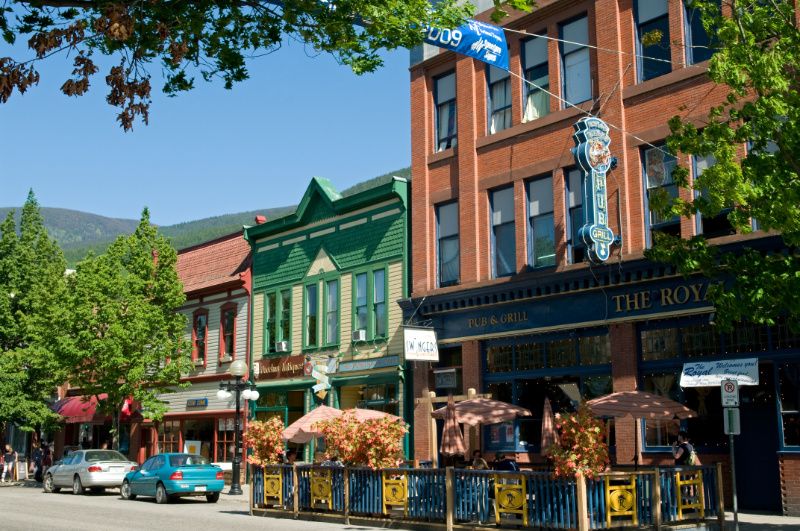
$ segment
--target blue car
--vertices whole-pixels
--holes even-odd
[[[139,469],[126,473],[121,488],[122,499],[132,500],[139,496],[154,496],[157,503],[162,504],[183,496],[205,496],[209,503],[216,503],[224,487],[223,472],[220,467],[211,464],[208,459],[199,455],[183,453],[165,453],[148,458]]]

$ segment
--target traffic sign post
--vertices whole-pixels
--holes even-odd
[[[734,436],[741,434],[740,416],[738,407],[739,405],[739,395],[738,382],[735,380],[723,380],[721,383],[721,399],[723,408],[724,428],[724,433],[729,435],[729,442],[732,482],[732,497],[734,517],[734,530],[738,531],[739,527],[738,522],[738,506],[736,482],[734,440]]]

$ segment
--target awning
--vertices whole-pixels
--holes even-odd
[[[66,397],[56,402],[52,407],[55,412],[61,415],[66,423],[103,423],[110,418],[97,412],[97,397],[74,396],[72,397]],[[120,420],[125,421],[129,421],[134,417],[140,418],[138,411],[138,404],[128,398],[122,408]],[[107,394],[101,394],[99,398],[103,400],[107,398]]]

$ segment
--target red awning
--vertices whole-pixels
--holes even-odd
[[[74,397],[67,397],[55,403],[52,409],[63,417],[66,423],[89,423],[94,421],[96,412],[97,402],[96,397],[72,396]],[[101,423],[105,420],[101,415],[96,421]]]

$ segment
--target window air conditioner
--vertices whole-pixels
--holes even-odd
[[[280,341],[276,342],[276,352],[287,352],[289,349],[288,341]]]
[[[353,341],[366,341],[366,331],[362,329],[359,329],[354,331],[352,337]]]

